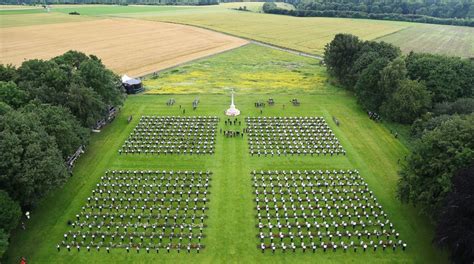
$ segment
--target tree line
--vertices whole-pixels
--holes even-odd
[[[396,122],[411,125],[412,144],[413,148],[402,167],[398,188],[398,197],[401,201],[411,203],[430,218],[437,224],[435,242],[439,245],[451,249],[453,261],[457,263],[468,263],[474,260],[474,173],[474,60],[428,54],[413,53],[403,56],[399,48],[385,42],[363,41],[355,36],[347,34],[338,34],[325,48],[324,59],[328,72],[341,86],[355,94],[359,103],[365,110],[377,113],[385,119]]]
[[[71,176],[64,161],[81,146],[87,145],[91,129],[97,121],[106,117],[110,106],[120,106],[125,98],[119,77],[105,67],[97,57],[74,51],[70,51],[50,60],[31,60],[23,62],[18,69],[10,65],[0,65],[0,257],[6,251],[10,231],[17,226],[23,212],[28,211],[52,190],[62,185]]]
[[[50,0],[46,1],[30,0],[24,0],[20,1],[14,0],[0,0],[0,4],[11,5],[15,5],[20,3],[30,5],[39,5],[70,4],[72,5],[77,4],[96,4],[119,5],[181,5],[216,5],[219,3],[218,0]]]
[[[295,5],[295,10],[284,9],[269,5],[262,10],[266,13],[288,15],[302,17],[328,17],[359,18],[385,20],[406,21],[413,22],[439,24],[466,26],[474,27],[474,3],[468,0],[462,1],[436,1],[432,0],[416,1],[400,0],[402,1],[360,0],[312,0],[308,1],[290,0],[286,2]]]

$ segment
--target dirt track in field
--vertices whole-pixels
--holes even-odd
[[[0,63],[19,65],[26,59],[47,59],[61,54],[71,49],[81,51],[87,54],[93,54],[101,58],[105,65],[119,74],[126,74],[132,76],[140,76],[202,57],[208,56],[217,53],[244,45],[248,42],[242,39],[198,28],[182,25],[127,19],[104,19],[95,21],[5,28],[0,28]]]

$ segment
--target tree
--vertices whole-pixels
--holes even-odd
[[[437,115],[441,115],[445,114],[449,115],[458,114],[462,115],[463,114],[469,114],[474,112],[474,98],[460,98],[453,102],[445,102],[439,103],[434,106],[433,113]]]
[[[400,173],[401,177],[398,186],[398,197],[404,202],[409,202],[419,207],[421,212],[429,216],[433,219],[437,219],[441,207],[446,196],[451,190],[452,185],[451,180],[454,172],[459,169],[468,166],[474,159],[474,142],[471,137],[474,133],[474,113],[466,116],[456,116],[442,123],[432,131],[424,133],[422,137],[414,143],[413,152],[408,158],[407,164],[403,167]]]
[[[11,199],[7,192],[0,190],[0,229],[4,230],[8,232],[16,227],[21,217],[21,210],[19,204]]]
[[[395,59],[401,55],[401,51],[399,47],[395,46],[392,44],[381,41],[382,42],[374,41],[365,41],[362,45],[360,51],[360,53],[372,52],[376,52],[379,56],[381,58],[386,58],[391,61]]]
[[[353,65],[358,56],[359,50],[361,49],[362,43],[359,38],[353,35],[347,34],[337,34],[333,40],[328,44],[326,45],[324,55],[324,62],[326,63],[328,72],[333,76],[337,78],[342,84],[346,86],[350,86],[350,83],[347,83],[346,78],[350,73]]]
[[[63,159],[65,159],[76,151],[79,146],[87,144],[89,137],[89,130],[81,126],[80,122],[75,118],[67,108],[60,106],[54,106],[43,104],[31,104],[21,110],[24,112],[37,115],[41,123],[48,135],[54,138],[60,151],[61,151]]]
[[[63,106],[69,109],[74,116],[80,121],[82,125],[89,128],[95,125],[96,122],[104,118],[107,113],[108,106],[117,106],[122,104],[125,97],[122,90],[118,76],[106,68],[96,56],[87,56],[82,53],[74,51],[69,51],[63,55],[55,58],[49,61],[37,60],[24,61],[17,71],[18,75],[16,82],[19,88],[24,91],[29,95],[29,100],[35,100],[41,103],[50,104],[56,106]]]
[[[15,81],[17,77],[17,74],[16,69],[14,66],[9,64],[7,65],[0,64],[0,81],[4,82]]]
[[[408,124],[410,124],[428,110],[431,105],[431,96],[423,84],[417,81],[409,80],[404,80],[400,82],[399,87],[382,105],[380,110],[383,115],[393,121]]]
[[[411,127],[410,132],[411,136],[415,139],[419,138],[425,133],[433,130],[446,121],[451,119],[455,116],[447,115],[433,116],[433,114],[429,113],[427,113],[420,118],[414,121]]]
[[[411,53],[406,57],[406,62],[409,78],[413,80],[419,80],[425,82],[426,87],[433,95],[433,102],[438,103],[455,100],[462,97],[472,97],[474,94],[474,86],[471,84],[474,83],[474,61],[453,57],[449,57],[440,55],[424,54]]]
[[[53,57],[53,61],[60,65],[68,65],[74,68],[74,69],[78,69],[81,64],[85,61],[89,60],[89,57],[85,54],[81,52],[71,50],[61,55],[54,58]]]
[[[18,108],[24,105],[28,102],[28,94],[24,91],[18,88],[16,84],[15,83],[11,81],[7,82],[0,81],[0,101],[4,102],[5,103],[14,108]]]
[[[372,63],[376,60],[380,58],[379,54],[374,51],[370,51],[368,52],[361,53],[355,61],[350,71],[350,74],[345,78],[348,78],[347,82],[346,82],[348,86],[347,88],[353,90],[355,85],[359,79],[362,72],[365,69]]]
[[[1,101],[0,102],[0,115],[4,115],[5,114],[9,111],[13,109],[7,104]]]
[[[66,103],[65,106],[70,109],[73,115],[76,116],[83,126],[89,128],[94,126],[98,120],[102,119],[107,109],[106,105],[101,101],[100,97],[96,92],[91,89],[75,83],[73,83],[69,88],[70,90],[69,99]]]
[[[2,257],[7,250],[8,249],[9,241],[8,243],[9,235],[5,230],[1,229],[0,230],[0,258]]]
[[[379,83],[381,91],[384,95],[384,100],[389,99],[395,91],[397,91],[400,87],[402,82],[407,79],[407,72],[405,63],[404,58],[398,57],[391,62],[382,70],[381,74],[381,78]]]
[[[30,96],[29,100],[38,100],[41,102],[56,105],[64,105],[68,100],[68,89],[70,82],[74,80],[75,78],[69,74],[67,70],[61,67],[52,61],[34,60],[30,60],[22,63],[21,67],[18,68],[18,74],[19,76],[17,82],[19,88],[27,92]]]
[[[31,206],[35,204],[52,189],[64,183],[68,175],[61,153],[58,149],[54,138],[48,135],[36,115],[12,110],[1,116],[0,117],[0,189],[7,191],[14,200],[19,201],[21,206]]]
[[[435,242],[438,246],[448,248],[451,253],[451,258],[454,263],[472,263],[474,260],[474,163],[469,166],[455,173],[452,182],[453,188],[447,197],[443,207],[436,227]]]
[[[372,63],[365,69],[362,72],[355,86],[355,92],[359,103],[366,109],[372,111],[378,111],[380,106],[384,100],[384,95],[381,90],[379,84],[381,78],[381,74],[382,70],[386,67],[389,62],[387,58],[379,58]]]
[[[105,68],[100,62],[90,59],[89,60],[82,62],[79,67],[78,75],[80,76],[85,87],[88,87],[95,91],[100,97],[103,103],[109,106],[117,106],[122,104],[124,99],[121,83],[118,76],[117,76],[111,71]]]
[[[268,13],[270,10],[277,9],[277,5],[273,2],[265,2],[262,7],[262,11],[266,13]]]

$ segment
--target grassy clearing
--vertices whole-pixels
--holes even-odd
[[[75,167],[74,174],[67,184],[50,195],[33,212],[26,231],[16,230],[7,257],[7,263],[16,263],[21,255],[33,263],[153,263],[162,262],[185,263],[330,263],[440,263],[447,262],[446,256],[436,251],[431,244],[432,228],[425,219],[419,216],[414,208],[400,203],[395,197],[398,165],[397,160],[407,154],[407,148],[390,134],[387,128],[370,120],[357,104],[353,96],[334,87],[321,84],[314,88],[324,91],[316,94],[290,91],[262,95],[242,90],[237,93],[236,104],[243,114],[241,118],[260,115],[260,111],[252,105],[256,101],[274,97],[276,106],[264,108],[264,116],[324,116],[347,152],[348,156],[332,157],[250,157],[245,139],[236,138],[230,139],[218,134],[215,156],[132,156],[118,155],[117,151],[137,123],[141,115],[181,115],[180,105],[187,109],[186,115],[216,115],[223,118],[223,111],[229,106],[229,96],[220,94],[200,94],[200,104],[196,112],[190,109],[196,94],[172,95],[141,95],[129,97],[116,120],[99,134],[93,135],[90,145]],[[409,246],[407,252],[397,251],[357,253],[349,252],[290,253],[262,254],[256,247],[258,242],[254,204],[252,200],[250,171],[254,169],[358,169],[382,205],[397,229]],[[211,191],[207,236],[203,241],[207,248],[199,254],[175,253],[129,253],[125,251],[99,252],[56,252],[55,246],[62,239],[62,235],[68,228],[66,222],[78,212],[106,169],[143,169],[211,169],[214,173]],[[258,47],[250,46],[230,52],[243,56],[245,51],[254,56],[254,48],[260,56],[259,62],[252,66],[235,63],[234,67],[241,67],[250,73],[269,62],[264,52]],[[300,98],[301,106],[297,107],[289,106],[289,100],[294,97]],[[164,103],[172,97],[176,98],[176,105],[168,108]],[[335,115],[342,123],[338,128],[330,118]],[[127,124],[126,120],[129,115],[134,115],[133,123]],[[199,64],[180,67],[179,72]],[[228,68],[233,63],[229,62],[219,66]],[[235,86],[241,81],[234,77]],[[218,127],[225,127],[222,119]],[[281,65],[282,71],[286,70],[285,65]],[[295,55],[294,61],[300,61]],[[288,106],[283,110],[283,103]]]
[[[282,51],[270,49],[255,45],[249,45],[236,50],[203,60],[161,73],[155,78],[148,79],[143,83],[147,88],[147,93],[152,94],[221,93],[227,92],[231,87],[240,93],[273,93],[277,92],[306,93],[318,93],[327,92],[326,85],[325,69],[319,65],[319,61],[304,57],[299,57]]]
[[[393,34],[380,38],[379,40],[388,42],[396,45],[400,47],[404,53],[409,53],[410,51],[421,52],[425,52],[441,54],[452,56],[468,57],[474,57],[474,28],[470,27],[451,26],[441,25],[416,24],[416,25]]]

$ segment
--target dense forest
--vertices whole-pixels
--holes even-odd
[[[287,2],[295,5],[296,10],[290,10],[277,8],[277,6],[269,3],[263,11],[267,13],[280,14],[305,17],[336,17],[359,18],[405,21],[440,24],[470,26],[474,26],[474,3],[470,0],[445,1],[435,0],[412,1],[406,0],[322,0],[288,0]]]
[[[436,55],[412,53],[403,57],[398,47],[382,42],[364,41],[355,36],[347,34],[338,34],[326,47],[324,57],[328,72],[341,86],[354,93],[362,107],[366,110],[371,118],[377,120],[384,119],[405,124],[411,125],[412,153],[400,161],[402,167],[398,189],[398,196],[401,201],[414,204],[418,210],[432,219],[437,224],[435,240],[436,244],[450,249],[453,263],[471,263],[474,259],[474,177],[474,97],[474,60]]]
[[[318,10],[322,11],[327,10],[350,11],[364,12],[368,13],[379,14],[385,13],[387,14],[391,13],[407,15],[421,15],[442,18],[474,18],[474,5],[472,1],[466,0],[445,1],[435,0],[412,1],[406,0],[332,0],[304,0],[302,1],[297,1],[296,5],[299,9],[310,10]]]
[[[8,65],[0,65],[0,258],[7,248],[10,231],[18,225],[22,214],[34,206],[51,191],[60,186],[70,177],[66,160],[80,148],[88,143],[91,129],[97,122],[107,116],[110,106],[120,106],[125,98],[119,77],[105,67],[99,59],[93,55],[89,56],[79,52],[71,51],[48,61],[40,60],[24,61],[18,68]]]

